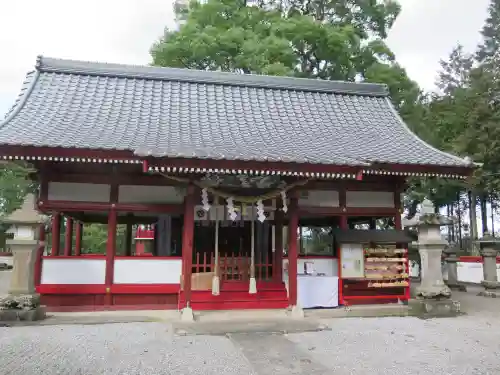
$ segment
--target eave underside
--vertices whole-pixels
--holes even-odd
[[[307,178],[335,178],[358,179],[363,175],[425,176],[446,178],[463,179],[471,175],[473,171],[473,167],[408,164],[336,165],[254,161],[244,160],[218,160],[202,159],[139,157],[130,151],[111,150],[113,151],[97,150],[17,146],[0,146],[0,159],[10,161],[24,161],[34,164],[38,168],[45,163],[70,163],[73,170],[78,164],[87,165],[94,165],[104,164],[113,166],[123,171],[132,170],[137,170],[144,174],[171,173],[175,174],[184,173],[209,173],[264,175],[274,174],[278,175]]]

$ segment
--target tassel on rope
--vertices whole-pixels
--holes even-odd
[[[255,207],[251,206],[251,257],[250,270],[250,274],[249,293],[251,294],[255,294],[257,293],[257,289],[255,275],[255,224],[254,211]]]
[[[218,200],[217,196],[214,200],[215,212],[216,217],[215,218],[215,233],[214,254],[215,252],[214,259],[214,275],[212,279],[212,295],[220,295],[220,288],[219,265],[219,219]]]

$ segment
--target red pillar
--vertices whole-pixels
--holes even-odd
[[[275,282],[283,282],[282,276],[283,256],[283,212],[280,208],[275,211],[275,229],[274,227],[275,235],[275,242],[273,272]]]
[[[131,256],[132,254],[132,223],[130,222],[129,221],[126,225],[126,239],[125,248],[126,256]]]
[[[80,256],[81,254],[82,243],[83,227],[83,223],[81,222],[77,222],[76,224],[75,243],[75,256]]]
[[[184,203],[184,220],[182,242],[183,273],[183,287],[185,303],[185,307],[190,307],[191,295],[191,279],[192,269],[193,247],[194,223],[194,186],[190,185],[187,190],[187,194]]]
[[[71,256],[72,252],[73,229],[73,219],[67,216],[66,220],[65,235],[65,239],[64,256]]]
[[[394,194],[394,204],[396,209],[395,224],[395,228],[396,230],[400,230],[402,229],[401,210],[401,193],[397,190]]]
[[[61,218],[61,214],[58,212],[54,212],[52,216],[52,243],[51,256],[58,256],[60,252],[60,240]]]
[[[113,283],[114,269],[114,259],[116,248],[116,241],[117,219],[117,213],[113,207],[109,212],[108,221],[108,226],[106,254],[106,267],[105,280],[106,292],[105,305],[112,305],[112,296],[110,293],[111,287]]]
[[[342,257],[340,244],[338,250],[338,275],[339,279],[338,286],[338,291],[339,305],[344,305],[343,292],[343,282],[341,277],[342,273],[341,257]],[[346,191],[347,190],[343,189],[339,191],[339,204],[344,213],[346,209]],[[347,215],[341,215],[339,226],[341,230],[348,230],[348,219]]]
[[[35,287],[39,286],[41,281],[42,261],[43,254],[45,247],[45,238],[46,240],[45,226],[44,224],[40,224],[38,238],[39,242],[36,254],[35,262],[34,277],[34,283]]]
[[[298,199],[294,196],[290,198],[289,211],[288,234],[288,258],[289,290],[289,306],[297,306],[297,272],[298,250],[297,245],[298,223],[299,218],[298,213]]]

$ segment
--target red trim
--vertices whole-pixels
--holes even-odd
[[[483,263],[483,258],[480,256],[460,256],[459,258],[459,262],[470,263]],[[497,264],[500,264],[500,256],[497,256],[496,261]]]
[[[114,294],[174,294],[179,292],[180,288],[180,284],[115,284],[111,286],[111,293]]]
[[[406,300],[408,296],[404,295],[380,295],[366,296],[352,295],[350,296],[343,296],[344,300],[362,300],[383,299],[395,299]]]
[[[10,252],[0,252],[0,256],[12,256],[14,255]]]
[[[180,284],[115,284],[110,287],[110,294],[177,294],[180,289]],[[36,291],[41,294],[106,294],[106,285],[102,284],[41,284],[36,287]]]
[[[43,256],[42,259],[53,259],[51,260],[58,259],[71,259],[75,260],[82,259],[100,259],[105,260],[106,256],[105,255],[97,254],[83,254],[79,256],[55,256],[57,257],[51,256]]]
[[[96,212],[109,211],[112,207],[112,203],[104,202],[81,202],[58,200],[50,200],[44,201],[40,200],[37,202],[39,210],[53,210],[69,212],[76,212],[83,211]],[[143,204],[121,203],[114,203],[114,209],[118,212],[151,212],[174,213],[182,213],[182,205],[176,204]]]
[[[143,255],[123,256],[115,256],[115,259],[123,259],[132,260],[136,259],[157,260],[180,260],[184,259],[180,256],[155,256],[151,254],[143,254]]]
[[[106,294],[106,286],[103,284],[42,284],[36,287],[37,293],[42,294]]]
[[[138,304],[136,305],[113,305],[109,306],[103,305],[96,305],[74,306],[47,306],[45,311],[52,312],[79,312],[122,311],[129,311],[152,310],[177,310],[177,304]]]

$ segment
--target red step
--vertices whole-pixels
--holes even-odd
[[[221,282],[221,291],[247,291],[248,293],[249,287],[249,282]],[[281,282],[257,282],[257,291],[270,290],[286,290],[285,283]]]
[[[288,307],[288,300],[284,301],[233,301],[211,302],[192,302],[191,306],[193,310],[232,310],[259,309],[280,309]]]
[[[237,290],[242,288],[234,288],[235,290],[221,290],[220,295],[214,296],[211,291],[192,291],[191,296],[191,305],[194,310],[214,310],[237,309],[262,309],[283,308],[288,307],[288,298],[284,283],[282,286],[278,285],[271,286],[271,290],[264,288],[258,289],[257,294],[252,294],[248,293],[248,287],[244,290]],[[182,307],[185,303],[184,294],[181,290],[179,297],[179,306]]]

